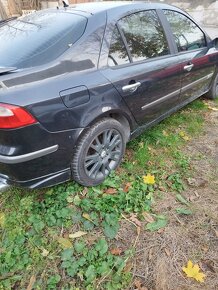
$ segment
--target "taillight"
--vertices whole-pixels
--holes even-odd
[[[29,113],[24,109],[18,106],[11,105],[7,104],[4,104],[0,103],[0,128],[3,129],[12,129],[21,127],[36,123],[37,122],[35,118]]]

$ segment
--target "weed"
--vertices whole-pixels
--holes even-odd
[[[131,278],[130,270],[125,270],[126,263],[132,256],[133,252],[131,248],[127,251],[117,256],[110,251],[111,242],[117,234],[123,214],[127,217],[134,213],[135,218],[143,218],[143,213],[151,211],[154,193],[158,196],[159,186],[175,192],[175,199],[187,207],[188,203],[180,193],[184,190],[183,178],[189,176],[190,166],[190,159],[180,152],[180,148],[187,142],[178,132],[182,131],[188,136],[193,136],[201,131],[204,117],[198,113],[207,109],[202,101],[198,100],[172,116],[128,144],[128,149],[131,154],[130,158],[126,157],[120,174],[112,173],[101,186],[93,188],[84,188],[72,182],[57,186],[47,190],[37,191],[27,191],[15,190],[4,193],[0,198],[1,209],[0,216],[0,289],[26,289],[32,276],[35,282],[32,289],[67,289],[105,289],[112,290],[128,288]],[[167,217],[160,214],[153,215],[153,219],[145,228],[150,231],[158,230],[167,225]],[[154,176],[153,184],[145,184],[142,179],[150,173]],[[192,214],[188,208],[176,208],[177,213],[185,215]],[[78,231],[86,233],[82,237],[71,240],[70,236]]]

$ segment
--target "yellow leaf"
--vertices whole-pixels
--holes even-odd
[[[183,137],[187,134],[183,131],[180,131],[179,134],[182,138]]]
[[[5,214],[4,213],[0,213],[0,227],[2,227],[3,229],[5,222]]]
[[[59,237],[57,240],[60,245],[65,249],[70,248],[72,248],[72,244],[70,240],[66,238]]]
[[[31,277],[29,283],[29,285],[28,285],[26,290],[32,290],[35,282],[36,280],[36,276],[34,275],[32,276]]]
[[[204,273],[200,272],[200,269],[198,265],[197,264],[193,265],[192,261],[189,260],[187,264],[187,267],[183,267],[182,270],[186,273],[187,277],[192,278],[193,278],[197,281],[200,282],[204,282],[204,278],[206,275]]]
[[[149,173],[145,176],[143,176],[143,180],[145,184],[149,184],[153,185],[155,182],[155,177]]]
[[[186,134],[184,131],[180,131],[179,133],[180,137],[182,137],[185,141],[189,141],[190,139]]]
[[[218,111],[218,108],[213,108],[215,107],[208,106],[208,110],[209,109],[213,111]]]
[[[91,222],[93,222],[89,215],[90,214],[84,213],[83,212],[82,217],[90,221]]]
[[[69,234],[69,238],[74,239],[74,238],[78,238],[82,236],[87,234],[87,232],[79,231],[73,234]]]

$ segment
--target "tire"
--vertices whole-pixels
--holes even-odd
[[[125,127],[120,124],[117,120],[110,118],[105,118],[92,125],[89,129],[82,137],[77,145],[76,150],[73,157],[72,166],[72,176],[75,181],[84,186],[95,186],[101,184],[109,174],[111,171],[116,169],[119,165],[121,161],[124,154],[126,145],[125,136]]]
[[[215,78],[209,91],[205,94],[206,98],[210,99],[214,99],[218,98],[218,72]]]

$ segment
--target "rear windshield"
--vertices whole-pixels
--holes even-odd
[[[35,66],[43,64],[53,60],[59,56],[75,43],[83,34],[87,23],[87,18],[75,14],[63,12],[57,10],[57,12],[37,12],[0,25],[0,67],[12,67],[23,68]]]

